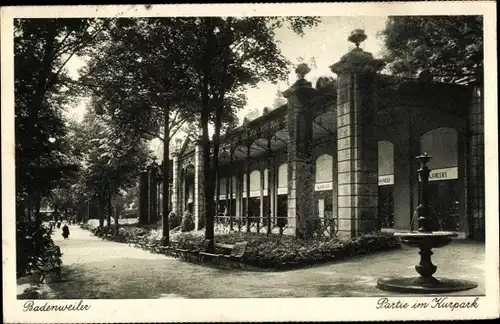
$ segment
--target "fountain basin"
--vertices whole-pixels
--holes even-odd
[[[402,277],[380,278],[377,283],[377,288],[387,291],[405,293],[417,293],[428,294],[445,293],[461,291],[472,289],[478,287],[475,282],[468,280],[433,277],[428,278],[419,276],[421,277]]]
[[[447,245],[451,242],[453,237],[457,237],[459,235],[457,233],[449,231],[435,231],[433,232],[398,232],[394,233],[394,236],[399,237],[402,243],[411,247],[427,248],[429,249],[443,247]]]
[[[394,236],[400,237],[402,243],[411,247],[417,247],[420,249],[419,253],[421,257],[419,264],[415,265],[415,269],[420,276],[410,277],[402,277],[382,278],[377,281],[377,288],[388,291],[412,293],[440,293],[453,292],[467,290],[477,287],[477,283],[467,280],[443,278],[437,278],[433,276],[438,268],[431,262],[432,248],[437,248],[445,246],[451,242],[453,237],[457,237],[458,233],[446,231],[426,232],[406,232],[394,233]]]

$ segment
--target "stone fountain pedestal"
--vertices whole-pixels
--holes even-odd
[[[420,261],[414,268],[420,276],[407,277],[382,278],[378,280],[377,287],[382,290],[399,292],[414,293],[440,293],[460,291],[471,289],[477,287],[476,283],[468,280],[464,280],[444,278],[437,278],[433,276],[438,268],[431,262],[432,249],[443,247],[449,244],[453,238],[458,236],[458,233],[447,231],[433,231],[437,228],[436,223],[430,216],[429,213],[431,209],[428,203],[429,200],[427,187],[429,178],[430,170],[426,165],[431,158],[426,153],[415,158],[421,162],[421,168],[417,171],[421,182],[420,189],[420,203],[415,213],[419,216],[418,221],[419,227],[417,231],[394,233],[394,236],[399,237],[402,243],[411,247],[419,247]]]
[[[439,277],[437,278],[433,276],[438,268],[431,262],[432,248],[442,247],[450,243],[453,237],[459,236],[457,233],[444,231],[437,231],[428,233],[418,232],[394,233],[395,236],[400,237],[402,243],[409,246],[419,248],[420,262],[414,268],[420,276],[406,277],[380,278],[377,283],[377,288],[388,291],[412,293],[438,293],[453,292],[471,289],[478,287],[476,283],[468,280],[452,279]]]

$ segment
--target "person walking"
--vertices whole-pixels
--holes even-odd
[[[63,224],[65,225],[62,228],[62,235],[64,239],[68,239],[70,232],[69,233],[69,228],[67,224]]]

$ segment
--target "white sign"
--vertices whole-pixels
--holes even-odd
[[[324,183],[316,183],[315,186],[315,191],[321,191],[332,190],[333,188],[333,182],[328,182]]]
[[[278,195],[283,195],[288,194],[288,188],[286,187],[281,187],[283,188],[278,188]]]
[[[436,181],[447,180],[458,179],[458,167],[451,167],[453,168],[449,168],[437,169],[431,170],[429,177],[429,181]]]
[[[219,200],[225,200],[226,199],[226,195],[220,195],[219,198]],[[236,196],[233,192],[233,197],[231,198],[235,199],[236,197]],[[230,196],[229,194],[228,197]]]
[[[378,177],[378,184],[379,186],[392,185],[394,184],[394,175],[383,175]]]

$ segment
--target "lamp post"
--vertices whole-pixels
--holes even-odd
[[[418,232],[433,232],[430,226],[429,211],[429,207],[428,184],[430,172],[431,171],[426,165],[432,157],[425,153],[422,155],[420,155],[415,158],[420,162],[420,169],[417,171],[420,179],[420,203],[417,208],[418,218]]]

